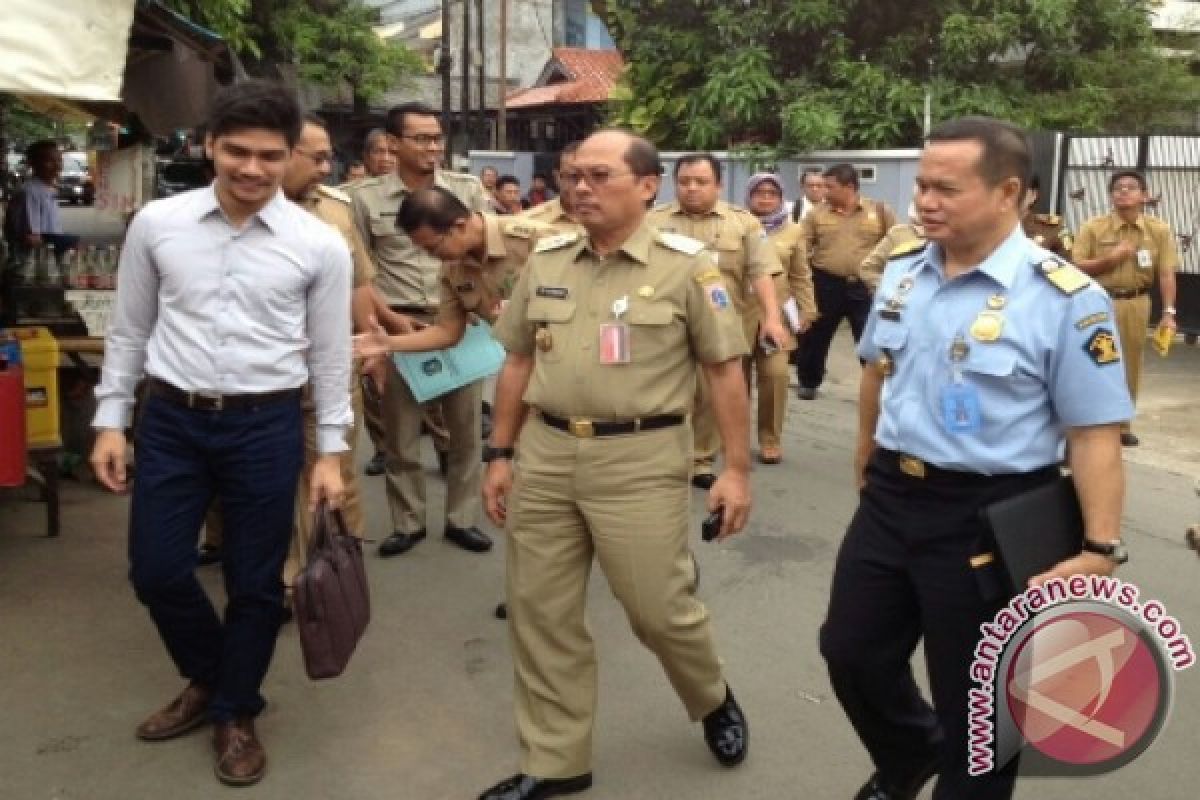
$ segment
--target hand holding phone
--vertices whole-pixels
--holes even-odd
[[[702,524],[701,528],[702,538],[704,542],[710,542],[716,539],[719,535],[723,526],[724,510],[723,505],[708,515]]]

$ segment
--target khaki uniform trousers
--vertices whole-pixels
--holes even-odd
[[[307,563],[307,554],[311,540],[313,516],[307,511],[307,499],[311,484],[311,473],[317,457],[316,442],[316,415],[310,389],[306,385],[302,402],[303,416],[305,462],[298,481],[293,534],[283,572],[283,583],[290,588],[295,578]],[[342,511],[347,527],[352,534],[361,538],[365,533],[365,522],[356,466],[355,450],[363,425],[364,414],[363,410],[364,400],[361,384],[361,373],[355,368],[351,397],[354,422],[347,434],[349,449],[340,455],[341,474],[345,489]],[[223,526],[220,499],[215,497],[206,514],[202,544],[219,548],[223,542]]]
[[[751,386],[752,370],[757,384],[757,434],[760,447],[780,447],[787,406],[790,354],[788,350],[780,349],[769,355],[756,342],[752,355],[743,360],[747,384]]]
[[[385,450],[387,457],[387,494],[394,531],[413,533],[426,527],[426,489],[420,442],[423,407],[417,402],[393,362],[389,361],[388,380],[382,403],[385,429]],[[446,450],[448,466],[446,500],[446,523],[461,528],[473,527],[478,521],[481,485],[481,382],[476,382],[438,398],[449,437]]]
[[[376,392],[364,396],[363,403],[363,417],[369,437],[374,447],[374,453],[385,453],[384,428],[382,410],[382,401]]]
[[[515,484],[508,511],[507,598],[515,676],[516,719],[522,752],[520,771],[543,778],[573,777],[591,770],[591,738],[597,696],[595,651],[585,618],[585,597],[594,555],[634,633],[658,658],[692,721],[700,719],[723,703],[726,689],[710,629],[707,608],[694,597],[696,576],[689,546],[689,427],[685,425],[627,435],[584,439],[548,427],[532,411],[519,440]]]
[[[295,578],[307,564],[307,555],[312,538],[313,518],[307,507],[312,471],[317,457],[316,440],[316,415],[310,391],[306,388],[303,404],[305,463],[298,483],[294,532],[284,568],[283,579],[286,586],[291,587]],[[361,373],[356,368],[351,395],[354,422],[347,436],[350,449],[340,455],[340,472],[345,488],[345,495],[341,511],[349,532],[361,539],[365,533],[365,523],[355,455],[357,443],[362,431],[364,398],[360,377]]]
[[[1112,298],[1127,381],[1131,399],[1136,403],[1150,314],[1151,300],[1147,293],[1137,297],[1125,299]],[[1122,430],[1128,432],[1131,428],[1130,422],[1122,423]]]

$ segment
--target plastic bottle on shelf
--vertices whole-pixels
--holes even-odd
[[[95,288],[97,281],[98,254],[96,245],[89,245],[86,252],[86,255],[80,276],[80,288],[88,289]]]
[[[61,263],[62,285],[66,288],[76,288],[77,271],[77,254],[75,249],[69,248],[63,255]]]
[[[57,255],[56,247],[52,244],[47,246],[44,267],[42,285],[46,287],[57,287],[61,285],[61,274],[59,261]]]
[[[120,253],[119,248],[115,245],[110,245],[107,249],[108,253],[107,268],[105,272],[105,284],[104,288],[112,290],[116,288],[116,274],[118,269]]]
[[[26,286],[31,286],[35,285],[37,279],[38,263],[38,248],[30,248],[27,252],[22,266],[21,277],[21,283]]]

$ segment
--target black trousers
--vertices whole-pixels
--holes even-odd
[[[867,483],[838,555],[827,616],[819,637],[835,694],[885,782],[901,787],[935,757],[941,764],[934,800],[987,800],[1011,797],[1017,773],[1017,759],[998,772],[974,778],[967,775],[969,668],[982,623],[989,620],[1010,599],[1000,587],[996,564],[976,570],[968,562],[989,539],[978,512],[984,506],[1056,479],[1059,470],[1053,467],[1022,475],[990,477],[943,474],[920,479],[901,473],[894,454],[878,450],[867,467]],[[934,706],[921,697],[909,662],[919,640],[923,641]]]
[[[823,382],[826,370],[826,361],[833,337],[843,318],[848,319],[855,342],[859,340],[866,323],[871,304],[871,294],[866,284],[833,275],[820,269],[813,268],[814,291],[819,315],[809,330],[800,337],[794,358],[797,368],[798,383],[801,387],[815,389]]]

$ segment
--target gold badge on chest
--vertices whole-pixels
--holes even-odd
[[[993,342],[999,339],[1003,330],[1004,320],[1003,315],[996,311],[981,311],[970,327],[970,335],[979,342]]]
[[[535,343],[538,349],[544,352],[551,350],[553,343],[552,333],[546,328],[539,328],[535,334]]]

